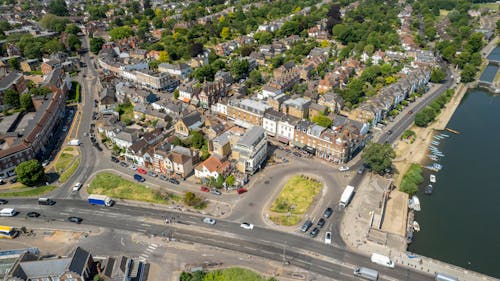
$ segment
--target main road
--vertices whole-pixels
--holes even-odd
[[[167,237],[186,242],[201,243],[282,262],[295,266],[338,280],[355,280],[351,274],[355,266],[366,266],[377,269],[381,274],[381,280],[432,280],[431,276],[403,267],[391,269],[375,265],[369,261],[369,257],[361,255],[335,245],[327,245],[310,239],[300,234],[285,234],[279,231],[256,227],[252,230],[243,229],[235,222],[220,220],[214,225],[208,225],[201,222],[202,217],[194,215],[169,211],[161,211],[133,206],[116,204],[112,207],[91,206],[82,200],[67,200],[59,199],[55,205],[34,207],[37,199],[13,199],[8,203],[15,206],[19,213],[17,217],[7,218],[5,222],[17,227],[23,227],[24,215],[29,211],[36,211],[41,212],[40,223],[49,228],[51,221],[64,221],[69,216],[77,216],[83,218],[83,223],[101,227],[128,231],[150,235]],[[174,218],[175,223],[171,225],[164,225],[164,218]]]

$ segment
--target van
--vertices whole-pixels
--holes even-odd
[[[379,275],[378,271],[369,268],[363,267],[359,267],[355,269],[353,273],[354,275],[362,278],[363,279],[370,280],[374,280],[372,281],[378,280],[378,275]]]
[[[41,205],[50,205],[50,206],[55,204],[55,201],[51,200],[53,199],[47,198],[39,198],[38,200],[38,204]]]
[[[1,210],[0,211],[0,216],[11,217],[15,216],[17,213],[15,209],[11,208],[5,208]]]
[[[371,256],[371,262],[387,267],[392,268],[396,267],[395,266],[394,262],[388,257],[380,254],[374,253]]]
[[[436,281],[458,281],[458,278],[457,278],[447,275],[440,273],[436,273],[435,278]]]
[[[303,232],[307,232],[312,225],[313,225],[312,221],[308,220],[302,225],[301,230]]]

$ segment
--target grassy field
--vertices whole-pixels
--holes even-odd
[[[271,206],[270,210],[275,213],[270,216],[270,219],[279,224],[286,225],[296,225],[302,218],[302,216],[308,209],[313,202],[317,194],[321,191],[322,185],[319,181],[302,176],[293,176],[285,185],[280,193]]]
[[[194,273],[182,272],[180,280],[190,281],[201,280],[216,280],[239,281],[265,281],[278,280],[273,278],[266,278],[255,272],[250,270],[236,267],[230,268],[217,270],[209,272],[205,272],[201,271]]]
[[[57,160],[57,161],[55,164],[55,168],[57,172],[63,170],[63,171],[67,169],[75,157],[75,155],[63,152]]]
[[[24,197],[39,196],[49,192],[55,189],[57,187],[55,186],[48,186],[44,185],[39,187],[32,188],[28,190],[18,191],[8,192],[4,192],[0,193],[1,198],[2,197]]]
[[[78,158],[72,163],[70,167],[63,172],[60,176],[59,181],[63,183],[65,182],[71,177],[78,167],[80,163],[80,158]]]
[[[112,173],[104,172],[96,175],[87,190],[89,194],[102,194],[118,199],[126,199],[163,204],[169,204],[168,200],[163,199],[159,193],[141,184],[126,180],[119,176]]]

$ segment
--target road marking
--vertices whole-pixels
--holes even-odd
[[[152,246],[156,248],[157,246],[158,248],[158,245],[154,243],[151,243],[150,246]]]
[[[150,256],[148,254],[144,254],[144,253],[140,255],[140,257],[147,258]]]
[[[65,215],[70,215],[70,213],[62,212],[59,214],[63,215],[67,216]]]
[[[120,241],[121,245],[125,247],[127,245],[125,245],[123,237],[122,236]]]
[[[145,233],[147,231],[144,229],[137,229],[137,231]]]
[[[151,227],[151,225],[144,223],[143,223],[139,225],[142,225],[140,226]]]
[[[148,249],[152,249],[154,250],[158,247],[157,246],[150,245],[149,244]]]

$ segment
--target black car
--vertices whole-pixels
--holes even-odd
[[[387,135],[391,135],[393,133],[392,130],[388,130],[387,133]]]
[[[40,213],[32,211],[33,212],[28,212],[26,215],[27,217],[36,218],[40,216]]]
[[[301,230],[303,232],[307,232],[312,225],[312,221],[310,220],[308,220],[302,225]]]
[[[15,178],[10,179],[10,183],[16,183],[17,181],[17,177],[13,177]]]
[[[79,217],[71,216],[73,217],[69,217],[66,219],[70,222],[76,223],[79,224],[83,221],[83,219]]]
[[[2,199],[0,199],[0,205],[4,205],[8,203],[8,200]]]
[[[128,168],[128,164],[125,162],[120,162],[120,164],[121,166],[126,168],[127,166]]]
[[[170,181],[169,182],[173,184],[176,184],[177,185],[181,183],[176,179],[172,178],[168,180]]]
[[[321,228],[325,225],[326,222],[324,218],[320,218],[317,223],[317,225],[320,229]]]
[[[311,231],[310,236],[312,238],[318,237],[316,236],[319,234],[320,230],[318,227],[316,227]]]
[[[300,158],[301,156],[302,155],[298,152],[293,152],[293,155]]]
[[[111,161],[115,163],[119,163],[121,161],[119,159],[114,156],[111,156]]]
[[[159,176],[159,179],[164,181],[168,181],[170,179],[168,177],[162,174]]]
[[[329,218],[333,213],[333,209],[329,207],[323,212],[323,218]]]

